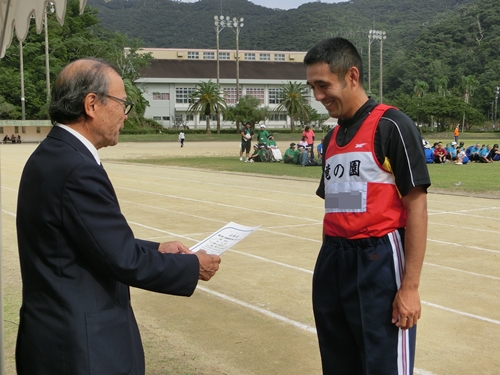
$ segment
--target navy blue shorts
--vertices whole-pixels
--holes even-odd
[[[413,371],[416,335],[416,325],[408,330],[401,330],[392,323],[392,304],[402,278],[404,259],[404,230],[400,229],[381,238],[350,240],[326,236],[318,257],[313,278],[313,307],[322,361],[323,375],[411,375]]]

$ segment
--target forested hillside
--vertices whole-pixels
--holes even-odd
[[[103,0],[88,0],[88,5],[97,8],[103,26],[113,31],[118,31],[134,38],[141,38],[147,47],[208,48],[215,48],[216,42],[213,17],[220,14],[245,18],[245,25],[240,34],[240,49],[307,50],[318,40],[335,35],[342,35],[351,38],[362,47],[367,44],[367,34],[369,29],[379,29],[388,31],[388,48],[398,49],[417,37],[424,31],[443,20],[461,6],[475,0],[355,0],[334,4],[312,2],[287,11],[262,7],[245,0],[202,0],[192,3],[182,3],[170,0],[114,0],[107,2]],[[220,35],[221,48],[235,49],[235,35],[229,30],[223,30]]]
[[[494,98],[494,87],[500,84],[500,0],[355,0],[334,4],[314,2],[287,11],[262,7],[245,0],[203,0],[193,3],[182,3],[170,0],[113,0],[106,3],[102,0],[88,0],[89,5],[97,8],[104,27],[134,37],[141,38],[147,47],[215,48],[216,43],[213,16],[220,14],[245,18],[245,24],[240,34],[240,49],[288,50],[306,50],[323,38],[339,35],[349,38],[358,48],[364,60],[366,74],[368,55],[368,32],[371,28],[388,32],[383,49],[384,65],[384,97],[388,100],[400,99],[404,94],[413,97],[417,91],[419,98],[431,93],[465,99],[487,117],[491,111],[491,102]],[[378,91],[379,44],[376,40],[372,45],[372,89]],[[226,49],[235,49],[235,35],[228,29],[221,32],[220,47]]]

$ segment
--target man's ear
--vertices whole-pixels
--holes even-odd
[[[96,94],[94,93],[88,93],[84,100],[84,109],[88,117],[94,118],[97,108],[101,103]]]
[[[354,87],[358,85],[359,85],[360,72],[359,71],[356,67],[352,66],[348,71],[346,75],[346,81],[349,86]]]

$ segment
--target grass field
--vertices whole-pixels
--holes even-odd
[[[428,165],[432,183],[431,191],[464,194],[468,193],[485,196],[500,197],[500,192],[499,188],[500,162],[486,164],[478,163],[470,163],[466,165],[456,165],[452,163],[442,164],[432,164]],[[295,179],[319,179],[321,175],[321,167],[310,167],[304,168],[294,165],[279,163],[254,163],[251,170],[236,158],[232,157],[164,157],[160,158],[133,160],[126,160],[130,162],[136,162],[155,165],[175,166],[206,169],[207,170],[237,172],[291,177]]]

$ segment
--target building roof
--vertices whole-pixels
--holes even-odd
[[[155,59],[148,68],[142,71],[141,78],[170,78],[203,79],[217,79],[217,60],[167,60]],[[239,61],[239,79],[266,80],[297,80],[302,81],[306,79],[305,67],[302,63],[276,62],[272,61],[268,62],[254,61]],[[236,62],[223,60],[218,63],[220,63],[220,79],[236,79]]]

